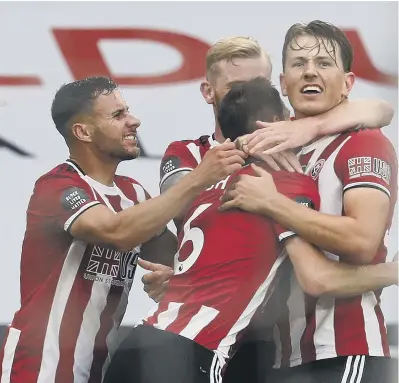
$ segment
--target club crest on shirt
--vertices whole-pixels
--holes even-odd
[[[325,159],[319,159],[315,164],[310,173],[310,175],[312,178],[312,179],[316,180],[322,169],[325,163]]]

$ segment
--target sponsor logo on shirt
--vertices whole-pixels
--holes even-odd
[[[131,286],[137,265],[137,259],[140,252],[140,246],[128,252],[121,252],[114,249],[105,248],[98,246],[93,246],[88,265],[84,274],[84,279],[107,283],[118,286],[123,286],[127,283]]]
[[[389,164],[385,161],[378,158],[368,157],[356,157],[348,160],[349,179],[353,179],[361,177],[368,176],[376,177],[383,180],[386,184],[390,185],[391,173],[391,168]]]

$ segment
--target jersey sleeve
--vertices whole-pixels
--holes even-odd
[[[285,171],[281,171],[272,173],[275,184],[279,192],[289,198],[305,206],[318,211],[320,208],[320,198],[317,186],[314,180],[310,177],[303,174],[287,172]],[[285,228],[279,224],[275,222],[275,230],[279,240],[282,241],[295,235],[295,233]]]
[[[168,183],[175,175],[178,180],[182,172],[188,172],[194,169],[198,164],[196,160],[190,151],[187,145],[184,141],[175,141],[170,144],[167,149],[162,159],[160,167],[160,189],[162,192],[162,187],[167,180],[169,180]]]
[[[43,222],[46,226],[55,226],[67,231],[73,222],[84,212],[88,209],[101,203],[97,198],[92,188],[80,178],[66,175],[59,175],[40,180],[36,183],[29,208],[28,212],[37,223]]]
[[[378,189],[391,196],[396,193],[397,181],[397,157],[393,146],[380,130],[361,130],[351,134],[350,138],[346,141],[336,158],[334,165],[335,172],[342,183],[344,192],[350,189],[360,187],[369,187]]]

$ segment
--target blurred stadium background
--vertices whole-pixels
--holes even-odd
[[[0,27],[2,50],[0,65],[0,174],[3,181],[0,191],[2,206],[0,218],[0,231],[2,240],[0,284],[0,323],[2,330],[10,322],[19,305],[19,275],[20,249],[25,227],[25,211],[35,180],[67,157],[67,151],[63,141],[53,126],[49,109],[55,91],[64,83],[75,79],[98,74],[110,75],[121,85],[133,113],[143,120],[139,135],[144,154],[139,160],[122,164],[118,172],[137,178],[153,195],[157,195],[160,158],[171,140],[194,138],[213,131],[212,110],[202,99],[199,90],[200,80],[204,73],[204,58],[208,46],[220,38],[236,35],[248,35],[257,39],[270,54],[274,65],[272,79],[277,85],[281,66],[281,49],[286,30],[295,22],[317,19],[331,22],[345,30],[353,44],[355,53],[354,71],[358,78],[351,98],[381,98],[389,101],[396,111],[392,124],[383,130],[398,149],[398,84],[397,80],[398,58],[398,2],[274,2],[0,2]],[[140,280],[142,272],[138,269],[124,323],[128,327],[147,314],[153,305],[142,290]],[[398,295],[396,286],[383,291],[382,300],[393,353],[397,356]],[[397,210],[395,223],[387,240],[390,260],[398,248]]]

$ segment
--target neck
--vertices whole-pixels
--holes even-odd
[[[308,117],[310,117],[300,112],[296,111],[294,111],[295,118],[296,120],[301,119]]]
[[[106,160],[99,155],[92,152],[83,154],[76,151],[71,150],[70,159],[76,162],[89,177],[107,186],[113,186],[114,178],[119,161],[111,161],[108,157]]]
[[[218,123],[216,123],[215,128],[215,139],[218,143],[222,143],[226,140],[223,135],[219,126]]]

